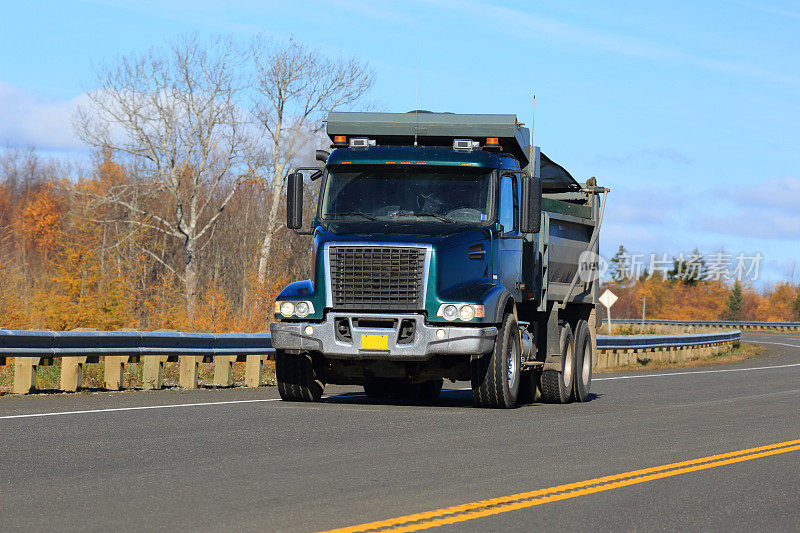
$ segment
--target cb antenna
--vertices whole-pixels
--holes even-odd
[[[536,169],[536,163],[534,160],[534,143],[535,121],[535,93],[533,96],[532,114],[531,127],[530,139],[529,152],[529,161],[531,172],[531,176],[534,176]]]
[[[416,92],[415,119],[414,142],[414,146],[417,147],[418,145],[419,113],[419,73],[420,69],[419,62],[419,41],[418,39],[416,49],[416,64]]]

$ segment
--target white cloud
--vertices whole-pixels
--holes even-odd
[[[85,148],[74,134],[71,125],[71,116],[79,102],[84,99],[83,94],[68,100],[57,100],[26,92],[16,86],[0,81],[0,143],[6,143],[15,147],[34,146],[42,150],[69,151],[81,150]]]
[[[800,212],[800,179],[789,177],[785,178],[776,178],[764,180],[758,184],[729,191],[726,196],[733,201],[746,206],[782,209],[795,214]]]

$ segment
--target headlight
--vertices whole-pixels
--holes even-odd
[[[302,318],[308,315],[309,313],[309,305],[305,302],[298,302],[295,307],[295,311],[298,317]]]
[[[301,318],[303,318],[315,312],[312,302],[308,301],[281,301],[279,300],[275,302],[275,314],[279,314],[286,318],[294,316]]]
[[[449,321],[459,319],[463,321],[470,321],[476,318],[484,318],[484,306],[464,303],[456,303],[454,304],[442,304],[438,310],[437,315]]]
[[[282,303],[280,309],[280,313],[285,316],[288,317],[293,315],[295,310],[295,305],[291,302],[287,301]]]

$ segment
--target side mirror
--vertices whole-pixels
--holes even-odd
[[[541,178],[525,176],[522,181],[522,184],[520,228],[523,233],[539,233],[541,222],[541,209],[542,187]]]
[[[298,172],[288,174],[287,181],[287,227],[291,229],[298,229],[302,227],[303,195],[303,175]]]
[[[320,161],[321,162],[326,163],[329,156],[330,155],[328,151],[324,150],[316,150],[316,154],[315,155],[316,161]]]

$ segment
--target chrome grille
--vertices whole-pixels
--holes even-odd
[[[333,307],[337,309],[381,310],[414,310],[423,308],[424,269],[426,248],[388,246],[372,247],[350,246],[331,246],[329,250],[330,272]]]

